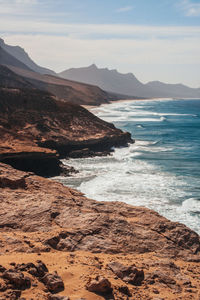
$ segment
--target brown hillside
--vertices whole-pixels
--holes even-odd
[[[115,95],[105,92],[98,87],[91,85],[68,80],[60,78],[55,76],[47,75],[43,75],[27,70],[13,66],[8,66],[12,71],[26,79],[36,87],[45,91],[51,92],[52,94],[61,99],[72,102],[76,104],[85,105],[99,105],[103,103],[108,103],[110,100],[122,98],[119,96]]]
[[[129,133],[125,133],[120,130],[115,128],[112,124],[102,121],[84,108],[78,105],[67,102],[59,101],[49,94],[35,89],[30,90],[10,89],[0,88],[0,132],[1,138],[0,143],[1,147],[0,160],[9,163],[20,169],[36,171],[32,167],[35,166],[41,167],[41,162],[35,163],[41,155],[41,148],[46,148],[44,158],[48,160],[48,156],[54,155],[53,159],[58,160],[56,153],[46,149],[56,150],[61,157],[69,156],[76,150],[80,150],[87,155],[91,155],[96,152],[110,151],[110,147],[124,145],[132,141]],[[25,162],[24,157],[27,150],[29,159]],[[55,162],[50,162],[52,167],[57,163]],[[34,161],[30,163],[31,157],[34,156]],[[31,164],[31,168],[24,168],[30,165]],[[29,146],[29,152],[27,149]]]

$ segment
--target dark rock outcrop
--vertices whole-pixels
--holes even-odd
[[[21,296],[21,292],[24,290],[30,289],[37,286],[41,281],[51,294],[48,295],[48,299],[61,299],[65,300],[66,299],[70,300],[68,297],[54,296],[52,294],[56,294],[64,289],[64,285],[63,281],[59,275],[56,272],[52,274],[48,272],[46,265],[41,261],[37,261],[37,264],[32,263],[20,264],[12,263],[9,265],[13,265],[13,269],[6,269],[5,267],[3,271],[1,268],[0,275],[0,300],[1,298],[1,293],[3,291],[5,299],[17,299]],[[31,277],[25,275],[29,273]]]
[[[144,272],[143,270],[139,270],[134,266],[127,267],[123,265],[118,262],[112,262],[108,264],[108,268],[110,268],[114,274],[115,274],[121,279],[124,281],[137,286],[137,285],[141,285],[144,279]]]
[[[46,273],[42,279],[41,279],[42,281],[46,286],[51,293],[57,293],[63,290],[64,290],[64,285],[63,281],[60,276],[56,273],[52,274],[50,273]]]
[[[7,280],[8,282],[8,283],[12,284],[15,289],[25,289],[30,288],[31,284],[30,278],[29,277],[25,277],[23,273],[12,269],[8,269],[10,270],[6,270],[2,275],[2,278]]]

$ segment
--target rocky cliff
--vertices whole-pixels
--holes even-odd
[[[49,94],[35,89],[16,89],[0,88],[0,132],[1,136],[0,145],[0,160],[24,171],[33,171],[40,175],[58,175],[60,170],[58,158],[69,156],[89,156],[99,154],[103,152],[109,152],[112,147],[126,145],[132,141],[130,134],[122,131],[116,128],[111,124],[103,121],[98,118],[81,106],[67,102],[59,101]]]
[[[182,224],[171,222],[153,211],[142,207],[135,207],[119,202],[97,202],[86,198],[79,192],[63,186],[62,184],[27,173],[15,170],[4,164],[0,164],[0,253],[0,299],[70,299],[74,300],[83,299],[92,300],[99,299],[155,299],[198,299],[200,283],[199,277],[200,267],[200,239],[198,235]]]

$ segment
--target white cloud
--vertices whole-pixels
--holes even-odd
[[[181,8],[184,12],[186,16],[191,17],[195,17],[200,16],[200,3],[196,3],[189,0],[183,0],[182,2],[181,0],[180,6]]]
[[[124,6],[126,7],[122,7],[116,10],[117,13],[127,12],[133,10],[133,6]]]
[[[134,25],[112,24],[79,24],[55,23],[46,21],[26,20],[17,19],[5,17],[0,17],[0,35],[2,32],[11,33],[15,33],[17,32],[35,34],[55,34],[68,36],[76,38],[95,38],[95,35],[100,35],[106,38],[137,38],[141,39],[164,38],[177,38],[179,39],[187,37],[199,37],[200,31],[200,26],[142,26]]]
[[[53,69],[57,71],[61,71],[66,68],[85,66],[95,62],[102,67],[107,66],[111,68],[117,68],[122,72],[131,72],[135,73],[136,66],[141,66],[141,70],[146,70],[142,73],[137,67],[137,72],[141,75],[140,79],[144,81],[155,79],[171,82],[183,82],[190,85],[200,86],[199,77],[200,79],[200,26],[144,26],[113,24],[61,24],[44,21],[22,20],[18,18],[0,17],[0,35],[4,38],[6,42],[12,45],[20,45],[27,51],[36,62],[42,65]],[[160,73],[157,77],[156,66]],[[192,66],[191,72],[188,66]]]
[[[38,1],[36,0],[14,0],[13,2],[17,4],[26,5],[33,5],[38,4]]]
[[[0,0],[0,15],[4,15],[7,14],[16,16],[17,15],[23,15],[27,13],[32,13],[33,8],[37,6],[37,4],[39,4],[38,0]]]

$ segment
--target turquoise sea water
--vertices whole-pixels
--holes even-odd
[[[157,211],[161,214],[172,220],[182,222],[200,234],[200,100],[149,100],[147,101],[134,101],[120,102],[102,106],[93,110],[96,115],[105,120],[113,123],[118,127],[131,133],[136,142],[126,148],[115,149],[114,153],[108,157],[102,157],[71,160],[65,161],[66,164],[71,165],[80,170],[80,173],[70,178],[59,177],[64,184],[77,188],[93,199],[107,201],[123,201],[133,205],[144,206],[151,208]]]

